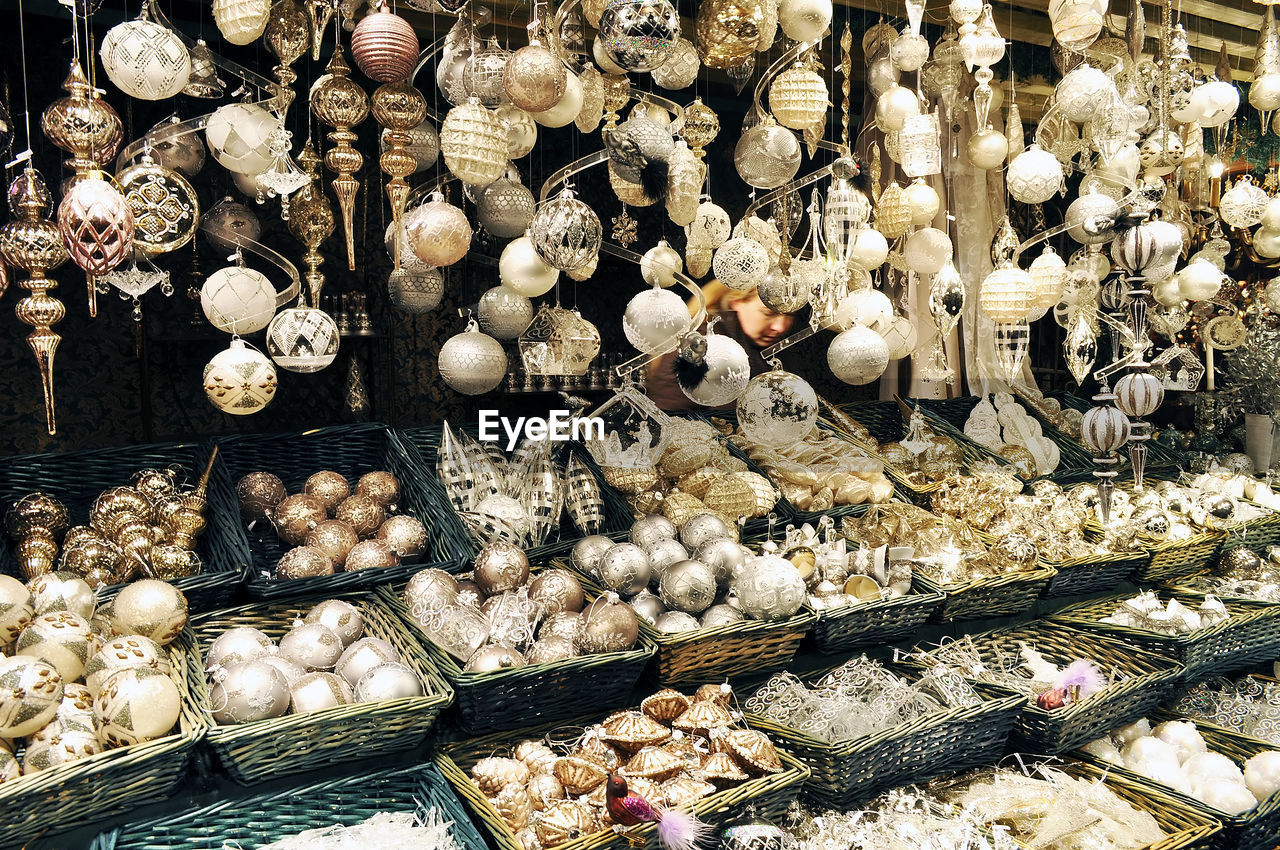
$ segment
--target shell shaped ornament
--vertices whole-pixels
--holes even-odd
[[[181,174],[157,162],[148,151],[138,162],[122,171],[117,179],[134,222],[133,245],[150,254],[171,252],[188,243],[193,237],[199,221],[199,201],[195,189]]]

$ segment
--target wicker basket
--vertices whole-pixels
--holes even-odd
[[[1158,544],[1149,548],[1150,560],[1135,573],[1134,580],[1138,582],[1158,583],[1184,576],[1202,569],[1215,558],[1226,537],[1225,532],[1205,531],[1185,539]]]
[[[984,701],[974,706],[943,709],[924,717],[895,725],[875,733],[850,740],[831,743],[756,715],[746,715],[750,725],[762,730],[795,754],[812,772],[801,794],[810,803],[843,811],[855,807],[884,790],[998,761],[1025,700],[1002,689],[978,686]],[[898,670],[911,679],[919,679],[918,671]]]
[[[1143,551],[1093,554],[1062,561],[1057,561],[1041,558],[1040,562],[1043,566],[1053,569],[1056,574],[1043,591],[1042,598],[1051,599],[1090,595],[1112,591],[1119,585],[1131,577],[1135,571],[1146,564],[1149,556]],[[997,539],[983,531],[975,529],[975,534],[990,547]],[[1091,532],[1088,537],[1096,540],[1100,535]]]
[[[453,508],[443,485],[436,473],[437,457],[443,431],[441,425],[396,431],[397,437],[419,470],[422,477],[421,484],[444,510],[439,516],[440,524],[449,528],[450,535],[458,541],[453,548],[455,555],[469,561],[474,559],[481,547],[465,527]],[[627,503],[618,492],[604,482],[598,467],[584,448],[575,444],[568,449],[582,458],[597,480],[603,503],[603,533],[608,534],[629,530],[634,515]],[[553,529],[551,538],[541,546],[528,548],[526,552],[532,560],[566,552],[585,535],[562,515],[558,533]]]
[[[1229,620],[1182,635],[1168,635],[1140,628],[1101,622],[1100,619],[1113,613],[1129,595],[1119,595],[1068,606],[1051,616],[1053,620],[1081,630],[1099,632],[1118,637],[1155,652],[1175,658],[1185,668],[1183,677],[1192,680],[1242,669],[1263,661],[1270,661],[1280,654],[1280,606],[1237,602],[1224,603],[1230,616]]]
[[[472,735],[515,728],[532,722],[549,723],[581,715],[584,704],[603,710],[626,705],[633,701],[634,687],[654,653],[653,644],[643,635],[630,651],[584,655],[561,661],[486,672],[465,672],[456,659],[433,642],[416,621],[401,597],[403,585],[383,586],[378,592],[382,601],[414,635],[456,694],[455,710],[460,726]]]
[[[18,847],[39,834],[78,828],[100,818],[121,815],[137,807],[160,802],[176,791],[186,777],[196,746],[207,730],[199,698],[204,676],[189,628],[168,646],[171,676],[181,695],[181,714],[172,734],[144,743],[113,749],[42,772],[13,779],[0,785],[0,847]]]
[[[1223,547],[1247,546],[1260,554],[1265,554],[1267,547],[1280,544],[1280,511],[1271,510],[1255,503],[1248,503],[1270,512],[1262,517],[1227,529]]]
[[[883,645],[911,637],[930,617],[946,599],[942,592],[930,592],[914,587],[912,591],[902,596],[817,611],[812,631],[805,642],[823,654],[844,653],[860,647]]]
[[[1122,671],[1128,676],[1089,698],[1052,710],[1040,709],[1033,696],[1019,694],[1025,702],[1011,737],[1012,744],[1028,752],[1059,755],[1100,737],[1110,729],[1144,716],[1156,707],[1175,684],[1183,668],[1171,659],[1142,650],[1127,642],[1078,631],[1049,623],[1035,623],[1024,626],[994,630],[971,638],[985,660],[994,665],[997,651],[1015,655],[1023,643],[1032,646],[1048,660],[1062,667],[1078,659],[1092,659],[1105,669]]]
[[[436,763],[489,837],[489,844],[498,850],[523,850],[522,846],[490,802],[470,780],[468,771],[479,759],[510,750],[518,742],[525,739],[540,739],[556,728],[545,725],[515,732],[486,736],[444,749],[437,757]],[[779,754],[784,766],[784,771],[751,780],[698,801],[691,809],[699,819],[715,827],[723,826],[742,817],[749,807],[754,815],[771,822],[780,822],[810,776],[808,768],[791,754],[779,749]],[[627,839],[611,829],[606,829],[557,845],[557,850],[601,850],[606,847],[620,850],[631,846]],[[628,830],[630,836],[644,841],[647,850],[659,850],[655,825],[647,824]],[[577,725],[581,726],[602,718],[585,719]]]
[[[392,613],[372,593],[357,593],[339,597],[357,606],[365,622],[364,635],[385,640],[396,648],[403,661],[415,671],[424,685],[424,696],[368,703],[354,703],[324,710],[220,727],[211,719],[206,739],[229,777],[242,785],[270,778],[329,766],[356,751],[366,758],[418,747],[453,696],[425,652]],[[298,602],[257,603],[216,612],[200,617],[193,625],[202,653],[224,630],[245,625],[259,629],[277,641],[314,605],[328,597],[318,597]],[[209,693],[202,680],[199,693],[206,711],[210,709]]]
[[[414,812],[426,805],[437,810],[442,820],[453,822],[449,832],[461,850],[483,850],[487,847],[447,782],[433,765],[428,764],[403,770],[378,772],[326,781],[236,800],[226,800],[150,821],[118,827],[97,836],[89,850],[154,850],[180,847],[189,850],[224,850],[227,846],[249,850],[299,834],[307,830],[339,825],[353,826],[379,813]]]
[[[1154,440],[1147,440],[1147,456],[1144,474],[1150,475],[1155,474],[1161,477],[1171,477],[1176,475],[1179,470],[1188,467],[1188,460],[1183,454]],[[1093,401],[1069,393],[1064,392],[1053,394],[1060,403],[1063,410],[1074,409],[1084,413],[1094,406]],[[1116,453],[1120,461],[1119,469],[1124,474],[1133,475],[1127,450]],[[1083,447],[1083,443],[1077,438],[1067,437],[1079,445]]]
[[[1218,850],[1273,850],[1280,845],[1280,792],[1276,792],[1258,803],[1256,807],[1240,815],[1230,815],[1212,808],[1197,800],[1121,766],[1113,765],[1082,752],[1075,754],[1082,760],[1107,769],[1140,787],[1157,791],[1181,805],[1220,821],[1223,827],[1211,845]],[[1209,749],[1230,757],[1241,766],[1251,757],[1261,752],[1274,749],[1271,745],[1238,734],[1196,719],[1195,724]],[[1180,715],[1158,710],[1149,716],[1153,722],[1183,719]]]
[[[1237,602],[1250,603],[1256,605],[1280,605],[1279,603],[1221,592],[1215,588],[1214,575],[1211,570],[1203,570],[1198,572],[1159,584],[1160,588],[1177,596],[1202,596],[1208,594],[1216,596],[1226,602]]]
[[[420,483],[428,476],[409,456],[391,431],[377,423],[323,428],[301,433],[273,435],[241,435],[219,438],[220,454],[225,460],[229,476],[213,495],[237,520],[220,529],[215,544],[224,551],[239,552],[247,564],[246,587],[251,598],[265,600],[285,600],[363,590],[385,582],[403,580],[426,565],[454,564],[461,554],[461,531],[440,520],[446,509]],[[428,527],[429,549],[422,556],[392,568],[337,573],[327,576],[285,579],[273,576],[277,561],[290,547],[279,539],[270,522],[260,520],[249,530],[239,519],[234,483],[247,473],[260,470],[277,474],[291,494],[300,492],[308,476],[325,469],[336,471],[353,483],[364,473],[380,469],[393,473],[401,483],[400,512],[416,517]]]
[[[970,619],[983,619],[1021,614],[1031,609],[1044,593],[1056,574],[1055,570],[1045,565],[1032,570],[989,578],[980,578],[952,585],[941,585],[917,571],[912,580],[913,588],[922,592],[944,594],[945,598],[930,617],[932,622],[951,622]]]
[[[673,634],[660,632],[641,617],[640,635],[656,646],[655,676],[660,685],[675,686],[724,680],[769,673],[784,667],[791,661],[817,615],[811,610],[803,607],[796,615],[781,621],[746,620],[726,625]],[[579,577],[591,600],[605,591],[593,578],[579,572]],[[573,570],[568,561],[556,561],[556,566]]]
[[[185,470],[188,483],[194,484],[207,466],[212,446],[202,443],[166,443],[55,454],[16,456],[0,460],[0,515],[18,499],[36,490],[52,494],[68,507],[72,524],[87,524],[91,506],[105,488],[128,485],[133,474],[145,469],[161,469],[179,463]],[[184,592],[191,612],[210,610],[228,604],[241,580],[246,559],[241,551],[217,546],[218,538],[239,526],[239,510],[228,511],[225,503],[214,494],[227,486],[228,472],[221,455],[213,463],[208,486],[207,530],[197,539],[195,550],[204,565],[200,574],[171,581]],[[0,571],[22,579],[11,539],[0,534]],[[124,585],[102,587],[99,597],[103,599],[112,598]]]

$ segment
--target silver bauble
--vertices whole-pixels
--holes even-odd
[[[666,609],[658,596],[647,590],[643,590],[630,599],[629,603],[638,616],[651,625],[655,624],[658,617],[665,613]]]
[[[364,674],[355,687],[355,701],[360,702],[377,702],[422,696],[423,692],[422,682],[415,672],[405,664],[397,662],[387,662],[374,667]]]
[[[536,202],[530,190],[516,181],[503,177],[486,186],[479,195],[476,206],[477,219],[482,227],[494,236],[505,239],[512,239],[523,235],[528,228],[536,209]]]
[[[675,562],[685,560],[690,557],[688,552],[682,543],[672,538],[666,538],[657,542],[646,550],[653,572],[660,576],[665,568]]]
[[[305,623],[317,623],[329,627],[340,639],[344,649],[362,636],[364,629],[364,621],[359,609],[347,600],[330,599],[321,602],[312,608],[304,618]]]
[[[438,268],[412,269],[403,267],[391,272],[388,278],[388,296],[393,307],[401,312],[411,315],[420,315],[430,312],[440,305],[444,292],[443,275]]]
[[[701,627],[699,621],[690,614],[680,611],[668,611],[659,616],[654,626],[661,633],[671,634],[695,631]]]
[[[243,626],[230,629],[219,635],[205,652],[205,668],[221,667],[225,668],[267,655],[274,655],[277,651],[274,641],[262,631],[253,627]]]
[[[698,561],[689,559],[671,564],[662,572],[659,583],[659,593],[663,602],[668,608],[693,614],[700,613],[708,608],[714,602],[717,591],[717,585],[714,573],[709,566]]]
[[[224,671],[211,687],[209,694],[213,717],[220,724],[233,724],[257,721],[283,715],[290,708],[289,683],[283,673],[261,658],[235,665]]]
[[[303,623],[281,637],[279,645],[279,655],[301,666],[310,672],[318,670],[331,670],[339,659],[343,652],[343,644],[338,635],[329,627],[318,623]]]
[[[650,514],[636,520],[631,527],[629,534],[630,542],[646,550],[650,548],[662,539],[673,539],[678,535],[675,527],[666,517],[659,514]]]
[[[703,512],[690,517],[680,528],[680,539],[689,550],[694,551],[708,541],[720,539],[730,539],[736,541],[737,537],[736,529],[727,522],[718,514],[710,512]]]
[[[334,672],[354,687],[370,670],[382,664],[402,661],[399,652],[388,642],[380,638],[366,637],[356,641],[342,653],[334,667]]]
[[[730,538],[724,537],[705,541],[695,549],[693,558],[710,566],[720,588],[727,588],[738,571],[751,555],[750,550]]]
[[[755,619],[774,620],[784,619],[795,614],[806,599],[806,590],[804,581],[799,572],[790,562],[778,555],[766,554],[748,560],[742,567],[734,583],[734,588],[742,610],[746,615]]]
[[[322,710],[348,704],[354,701],[354,693],[352,687],[342,678],[330,672],[311,672],[306,674],[290,686],[290,699],[292,712],[296,714]]]
[[[702,628],[711,628],[730,625],[743,621],[745,617],[740,610],[729,604],[718,604],[707,609],[703,614],[700,621]]]
[[[484,594],[490,596],[512,590],[526,583],[529,576],[529,560],[523,550],[508,542],[499,540],[487,544],[477,556],[474,566],[474,580]]]
[[[652,567],[644,551],[640,547],[630,543],[620,543],[613,546],[602,555],[596,573],[607,588],[621,594],[628,596],[637,593],[648,585],[652,572]]]
[[[662,66],[671,56],[681,34],[680,17],[673,3],[668,0],[610,0],[600,17],[598,30],[603,49],[613,63],[627,72],[646,72]]]
[[[591,535],[580,540],[575,544],[570,554],[571,562],[576,569],[589,575],[596,575],[599,562],[604,553],[616,543],[608,537],[603,535]]]

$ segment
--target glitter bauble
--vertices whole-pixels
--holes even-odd
[[[274,643],[270,637],[258,629],[251,627],[243,626],[229,629],[221,633],[204,652],[204,661],[207,668],[225,667],[273,654],[276,650]]]
[[[495,112],[506,128],[508,145],[507,157],[512,160],[524,157],[532,151],[536,144],[538,136],[538,126],[531,113],[510,104],[502,104]]]
[[[492,109],[500,105],[504,99],[503,76],[506,64],[512,53],[502,48],[495,37],[491,37],[485,48],[467,58],[462,70],[461,83],[467,95],[478,100],[485,107]]]
[[[652,571],[648,558],[643,549],[631,543],[618,543],[603,553],[599,562],[595,574],[607,588],[623,595],[632,595],[642,590],[648,585]]]
[[[259,271],[247,267],[232,265],[216,271],[207,278],[201,287],[200,298],[202,311],[211,324],[225,332],[240,335],[252,333],[265,327],[270,323],[276,308],[276,296],[274,287],[269,279]]]
[[[262,720],[283,715],[289,708],[289,682],[280,670],[263,660],[255,660],[234,665],[212,684],[209,694],[214,720],[220,724],[232,724]]]
[[[377,539],[386,543],[401,560],[419,557],[427,550],[428,536],[426,528],[418,519],[404,515],[389,517],[378,530]]]
[[[283,482],[276,476],[267,472],[257,471],[245,475],[237,482],[236,491],[241,516],[246,520],[251,521],[267,516],[288,494]]]
[[[510,239],[521,236],[528,228],[536,208],[536,203],[530,190],[516,181],[505,178],[499,178],[488,185],[478,196],[476,208],[478,221],[485,230],[499,238]]]
[[[332,470],[321,470],[311,475],[304,484],[302,493],[319,498],[324,504],[329,515],[333,516],[339,504],[351,495],[351,486],[346,477]]]
[[[530,596],[543,616],[561,612],[579,612],[584,604],[583,590],[579,581],[571,572],[561,569],[549,569],[541,572],[534,577],[529,586]]]
[[[506,127],[496,114],[480,103],[472,101],[452,108],[446,116],[440,131],[440,144],[446,167],[464,183],[485,187],[505,174],[508,158],[508,139]]]
[[[533,113],[531,116],[537,124],[550,128],[558,128],[567,126],[575,120],[583,106],[583,88],[577,75],[569,71],[566,75],[565,91],[555,105],[549,109]]]
[[[525,295],[516,293],[505,286],[498,286],[490,289],[481,295],[477,308],[477,318],[481,329],[494,338],[500,340],[514,340],[522,334],[532,321],[534,313],[532,303]]]
[[[750,380],[751,374],[749,357],[742,345],[732,338],[722,334],[709,334],[707,338],[707,350],[704,359],[707,370],[701,382],[692,388],[680,387],[686,396],[699,405],[710,407],[718,407],[728,404],[740,396]]]
[[[40,575],[30,580],[26,586],[31,595],[31,602],[36,616],[59,611],[69,611],[87,619],[92,617],[96,603],[95,595],[91,587],[81,578],[69,572],[59,571]]]
[[[605,552],[614,545],[614,541],[603,535],[592,535],[582,539],[575,544],[570,554],[571,561],[575,568],[590,575],[596,574],[600,560]]]
[[[773,189],[781,186],[795,177],[801,163],[801,153],[799,141],[792,132],[779,126],[770,118],[760,124],[745,131],[741,136],[734,149],[734,164],[740,176],[748,185],[760,189]]]
[[[292,713],[299,714],[328,709],[354,702],[354,691],[345,679],[330,672],[317,671],[306,674],[290,686],[290,699]]]
[[[30,592],[23,583],[10,576],[0,575],[0,645],[7,646],[13,643],[35,615],[33,602]]]
[[[557,57],[550,51],[538,44],[531,44],[517,50],[506,63],[503,75],[504,88],[513,105],[529,112],[537,112],[549,109],[557,103],[565,91],[566,69]]]
[[[345,567],[346,572],[351,572],[367,569],[383,569],[400,565],[400,559],[387,542],[380,540],[372,540],[363,540],[349,551]]]
[[[718,589],[715,575],[710,566],[695,560],[683,560],[670,565],[662,571],[659,581],[659,591],[662,602],[669,609],[694,614],[701,613],[713,603]]]
[[[835,337],[828,346],[827,361],[832,373],[843,382],[853,385],[863,385],[879,379],[884,374],[889,362],[889,350],[885,339],[877,332],[867,327],[856,324]]]
[[[585,653],[621,652],[630,650],[638,640],[639,630],[637,615],[631,607],[622,602],[602,596],[594,601],[581,612],[579,630],[574,639],[578,649]]]
[[[248,175],[260,174],[271,166],[274,158],[270,146],[272,134],[281,124],[277,118],[261,106],[251,103],[232,103],[221,107],[210,116],[205,131],[206,141],[214,158],[224,167],[237,174]]]
[[[16,656],[9,658],[0,658],[0,737],[9,739],[27,736],[42,728],[55,717],[63,695],[63,681],[54,667],[35,658]]]
[[[383,83],[392,83],[405,79],[413,70],[419,56],[419,43],[413,27],[404,18],[380,8],[360,20],[351,34],[351,54],[357,66],[366,76]]]
[[[146,667],[137,667],[117,672],[105,681],[94,700],[94,712],[101,725],[101,738],[107,745],[116,747],[133,745],[167,735],[178,721],[181,711],[182,699],[177,687],[169,675]]]
[[[148,638],[162,646],[166,646],[177,638],[186,624],[188,615],[188,605],[186,597],[180,589],[166,582],[152,579],[142,579],[126,586],[117,595],[112,605],[109,620],[113,633],[119,635],[137,634]]]
[[[1069,205],[1063,221],[1068,227],[1068,235],[1076,242],[1083,245],[1102,244],[1111,240],[1115,232],[1115,224],[1120,212],[1116,201],[1106,195],[1094,193],[1081,195]]]
[[[394,307],[401,312],[411,315],[421,315],[431,312],[439,306],[444,294],[444,285],[443,276],[438,269],[426,267],[416,271],[403,267],[390,273],[388,279],[388,297]]]
[[[368,495],[357,493],[347,497],[337,507],[334,513],[335,519],[349,523],[361,539],[367,539],[376,534],[378,529],[386,519],[386,510],[380,502]]]
[[[368,671],[358,682],[355,687],[355,702],[377,702],[417,697],[423,695],[423,685],[416,673],[407,665],[397,662],[389,662],[377,666]]]
[[[164,100],[175,96],[186,86],[191,74],[191,60],[189,51],[178,35],[168,28],[149,20],[139,19],[119,24],[111,28],[103,39],[99,53],[107,76],[122,92],[141,100]]]
[[[673,49],[680,37],[680,18],[675,6],[668,0],[611,0],[601,15],[598,29],[606,52],[611,61],[626,72],[647,72],[663,66],[670,58]]]
[[[776,555],[762,555],[750,559],[741,567],[733,585],[743,612],[752,618],[770,620],[784,619],[795,614],[805,599],[805,583],[798,570],[788,560]]]
[[[354,686],[370,670],[382,664],[401,662],[401,657],[395,648],[388,642],[379,638],[367,637],[354,641],[341,655],[333,668],[335,673]]]
[[[327,571],[318,574],[327,574],[335,569],[341,569],[349,552],[359,541],[359,537],[350,523],[339,520],[327,520],[316,525],[307,535],[303,549],[315,549],[327,556],[331,563]],[[278,566],[277,574],[285,575]]]
[[[754,289],[764,282],[770,268],[770,260],[767,250],[758,240],[745,236],[740,236],[729,239],[716,249],[713,261],[713,271],[718,280],[730,289],[745,291]]]
[[[334,319],[322,310],[309,307],[294,307],[282,310],[275,315],[267,327],[266,336],[267,350],[273,361],[282,368],[292,372],[307,374],[319,371],[327,367],[336,359],[339,346],[339,328]]]
[[[433,267],[445,267],[457,262],[469,251],[472,235],[471,226],[462,210],[440,199],[434,199],[406,213],[405,220],[406,235],[410,246],[419,259]]]
[[[328,511],[325,501],[319,497],[304,493],[289,496],[279,502],[271,514],[271,518],[282,541],[293,546],[301,545],[312,529],[328,518]]]
[[[23,631],[15,646],[15,655],[36,658],[54,667],[64,682],[75,682],[84,675],[87,662],[97,647],[92,636],[92,628],[86,617],[67,611],[59,611],[36,616]]]
[[[359,609],[353,604],[344,600],[328,599],[314,606],[306,615],[304,622],[308,624],[319,624],[329,628],[337,635],[345,649],[362,636],[364,629],[364,621]]]
[[[305,623],[292,629],[281,638],[279,644],[279,652],[280,656],[302,667],[309,672],[317,670],[331,670],[337,662],[344,649],[342,641],[332,629],[320,623]]]
[[[623,315],[623,331],[629,343],[642,352],[647,354],[657,351],[663,346],[672,347],[677,337],[688,329],[691,321],[689,311],[683,299],[673,291],[654,287],[638,294],[629,301]]]

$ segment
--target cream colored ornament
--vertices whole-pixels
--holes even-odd
[[[463,211],[445,201],[441,193],[434,193],[428,202],[407,212],[404,218],[406,235],[410,246],[419,259],[431,266],[439,268],[452,265],[463,258],[469,249],[473,233],[467,217]]]
[[[235,415],[247,415],[257,412],[272,401],[278,386],[277,372],[270,359],[255,349],[249,348],[243,339],[232,339],[230,347],[214,356],[205,367],[203,375],[205,393],[211,402],[222,411]]]
[[[753,289],[763,281],[769,270],[770,266],[767,250],[757,241],[748,237],[742,236],[728,240],[716,250],[713,261],[713,269],[718,280],[730,289],[747,290]]]
[[[510,104],[503,104],[494,111],[506,129],[508,146],[507,157],[511,160],[517,159],[530,153],[536,145],[538,134],[537,124],[528,112]]]
[[[1035,303],[1035,286],[1030,275],[1010,263],[992,271],[981,284],[978,297],[979,305],[988,318],[999,324],[1011,324],[1022,320],[1029,314]]]
[[[94,700],[94,713],[99,722],[103,741],[112,746],[129,746],[158,738],[168,734],[178,722],[181,711],[181,695],[170,675],[143,666],[119,671],[105,681]]]
[[[507,127],[496,114],[482,105],[475,97],[468,102],[450,109],[440,129],[440,147],[448,170],[465,183],[477,186],[485,186],[501,177],[505,172],[510,148]]]
[[[903,192],[911,212],[911,220],[913,225],[919,227],[930,225],[939,212],[941,202],[937,192],[927,183],[922,179],[915,179]]]
[[[64,683],[53,666],[34,658],[19,656],[10,658],[0,657],[0,739],[10,739],[28,736],[42,728],[54,718],[63,697]]]
[[[276,307],[276,295],[274,287],[266,276],[257,270],[242,266],[232,265],[216,271],[207,278],[200,290],[201,308],[209,322],[226,333],[245,335],[265,328],[270,322]]]
[[[507,369],[507,357],[501,343],[480,331],[477,323],[472,319],[465,331],[448,339],[441,348],[438,360],[438,366],[441,377],[450,387],[459,392],[470,395],[476,395],[491,391],[501,383]]]
[[[676,141],[675,149],[668,161],[668,188],[666,200],[667,215],[673,223],[683,228],[694,221],[699,206],[701,189],[705,181],[706,167],[689,148],[683,139]]]
[[[889,360],[897,360],[912,355],[918,343],[918,332],[914,323],[909,317],[898,315],[893,318],[886,328],[881,331],[889,350]]]
[[[167,28],[144,18],[119,24],[108,31],[101,44],[100,53],[104,69],[112,83],[128,95],[143,100],[161,100],[174,97],[187,85],[191,72],[191,60],[187,47],[177,35]]]
[[[778,6],[778,22],[784,34],[795,41],[804,42],[816,40],[822,36],[831,22],[833,11],[832,0],[781,0]]]
[[[532,117],[538,124],[551,128],[557,128],[564,127],[575,121],[583,108],[584,94],[579,77],[571,72],[566,72],[564,92],[554,106],[546,110],[532,113]]]
[[[559,271],[546,263],[537,253],[527,235],[511,241],[503,250],[499,262],[499,274],[502,285],[515,293],[530,298],[540,296],[551,290],[558,279]]]
[[[37,616],[23,632],[16,645],[15,654],[38,659],[54,667],[65,682],[74,682],[83,677],[89,657],[96,648],[96,644],[89,621],[80,615],[67,611],[60,611]]]
[[[660,240],[656,246],[645,252],[641,259],[641,274],[646,283],[666,288],[670,287],[676,283],[675,274],[683,271],[683,263],[679,254],[664,240]]]
[[[270,2],[266,0],[214,0],[212,10],[215,23],[223,36],[229,43],[243,46],[251,43],[263,34],[270,15]]]
[[[798,130],[823,127],[826,119],[829,94],[825,80],[815,70],[797,63],[777,76],[770,85],[768,94],[770,110],[780,126]]]
[[[1033,260],[1028,270],[1035,287],[1035,309],[1052,309],[1061,299],[1067,276],[1067,265],[1051,246],[1046,246],[1043,252]]]

